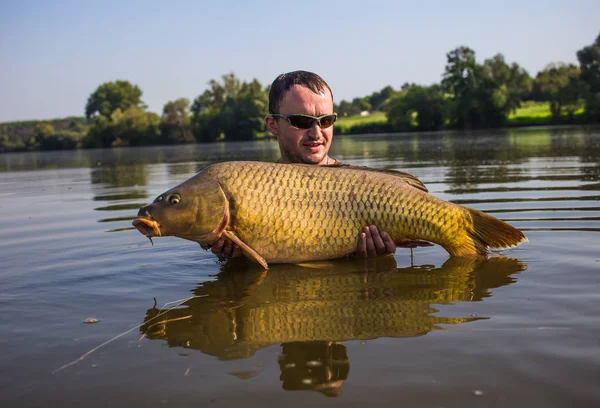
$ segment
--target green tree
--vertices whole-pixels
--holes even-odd
[[[341,100],[343,101],[340,101],[339,105],[334,105],[334,109],[337,114],[341,117],[345,117],[349,116],[358,115],[361,111],[359,107],[346,100]]]
[[[442,89],[446,92],[452,95],[452,100],[453,104],[451,117],[454,124],[460,128],[468,128],[480,125],[481,119],[481,115],[477,100],[477,96],[481,67],[477,64],[474,51],[467,47],[462,46],[450,51],[447,55],[447,62],[443,76],[442,83]]]
[[[102,114],[96,118],[94,124],[89,130],[86,141],[86,146],[91,147],[130,146],[151,145],[159,142],[159,135],[160,117],[154,113],[148,113],[139,107],[133,106],[123,111],[116,109],[108,118]]]
[[[371,104],[368,97],[365,97],[359,98],[358,97],[353,99],[352,104],[353,105],[358,109],[359,113],[364,111],[368,111],[371,110]]]
[[[258,132],[263,130],[263,116],[267,113],[268,95],[256,79],[250,83],[242,82],[232,73],[222,76],[222,84],[212,79],[209,83],[209,88],[195,99],[191,109],[192,115],[192,128],[197,140],[201,142],[208,142],[218,140],[222,135],[229,140],[248,140],[254,138]]]
[[[532,88],[532,79],[528,72],[515,63],[509,66],[506,62],[502,54],[498,54],[492,58],[484,61],[483,68],[483,74],[485,78],[484,84],[491,90],[492,99],[495,103],[496,108],[504,114],[510,113],[520,107],[521,101],[525,99],[530,93]]]
[[[163,108],[163,112],[160,125],[161,139],[162,142],[167,144],[182,143],[193,143],[195,139],[191,131],[190,122],[190,101],[185,98],[180,98],[174,101],[169,101]]]
[[[226,140],[251,140],[255,138],[259,132],[265,131],[263,118],[268,109],[268,95],[257,80],[255,79],[250,83],[242,83],[237,94],[227,97],[220,115],[222,127]]]
[[[451,121],[455,126],[462,128],[500,126],[505,122],[509,113],[520,107],[520,103],[530,93],[532,81],[528,73],[517,64],[508,65],[501,53],[492,58],[488,59],[481,65],[476,62],[475,52],[467,47],[460,47],[447,54],[447,63],[442,83],[443,90],[452,96],[452,108]]]
[[[399,93],[390,98],[384,105],[384,110],[386,114],[388,122],[395,131],[406,131],[414,128],[423,131],[439,130],[444,126],[448,116],[448,101],[441,89],[440,85],[426,86],[422,86],[412,85],[405,90]]]
[[[384,103],[391,97],[397,93],[392,87],[388,85],[377,92],[372,93],[368,98],[368,100],[371,105],[371,110],[375,111],[379,111]]]
[[[509,66],[506,62],[502,54],[498,54],[492,58],[485,60],[480,71],[482,76],[478,82],[479,88],[476,93],[482,116],[482,121],[485,121],[487,125],[498,126],[504,124],[509,113],[516,111],[520,106],[523,99],[527,97],[531,90],[532,80],[528,73],[517,64],[515,63]]]
[[[596,121],[600,121],[600,36],[599,34],[594,43],[585,47],[577,52],[577,56],[580,66],[580,77],[583,87],[583,94],[585,102],[585,113],[588,118]]]
[[[559,64],[550,64],[542,71],[537,75],[536,80],[539,83],[541,91],[550,102],[550,108],[553,120],[560,120],[564,109],[571,118],[574,115],[581,92],[580,80],[579,79],[580,72],[578,67],[572,64],[557,63]]]
[[[129,81],[118,80],[114,82],[107,82],[100,85],[89,97],[85,109],[85,114],[88,119],[94,116],[101,115],[108,117],[117,109],[124,111],[130,107],[137,107],[146,108],[141,99],[142,92],[137,85],[132,85]]]
[[[43,141],[51,137],[55,132],[54,126],[48,122],[40,122],[34,125],[34,133],[28,137],[26,142],[26,146],[28,150],[35,150],[39,149]]]

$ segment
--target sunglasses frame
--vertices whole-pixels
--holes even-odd
[[[313,125],[316,122],[321,129],[326,129],[332,126],[336,121],[339,116],[335,112],[331,114],[327,114],[317,117],[311,115],[303,114],[290,114],[286,115],[280,114],[270,114],[271,117],[276,118],[282,118],[286,120],[291,125],[299,129],[310,129]],[[309,127],[303,128],[293,125],[290,119],[292,117],[302,117],[312,119],[313,121]],[[320,120],[330,116],[334,116],[334,119],[330,126],[323,127]]]

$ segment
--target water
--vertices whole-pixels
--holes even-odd
[[[500,253],[486,263],[452,259],[439,247],[397,250],[394,256],[365,261],[331,261],[299,266],[275,264],[266,275],[260,268],[242,263],[222,265],[195,244],[174,238],[156,239],[153,247],[130,224],[141,205],[213,162],[229,160],[276,160],[278,151],[274,141],[188,146],[0,155],[0,308],[0,403],[4,406],[218,406],[311,405],[450,407],[479,406],[597,406],[600,402],[600,293],[600,130],[563,128],[467,133],[443,133],[344,137],[335,139],[332,156],[348,163],[403,170],[418,176],[436,196],[486,211],[523,230],[531,242]],[[94,324],[83,323],[88,317],[100,320]],[[174,310],[165,310],[194,295]]]

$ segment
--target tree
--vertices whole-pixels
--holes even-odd
[[[368,97],[368,100],[371,105],[371,110],[376,111],[381,110],[381,106],[391,97],[397,93],[392,87],[388,85],[377,92],[375,92]]]
[[[577,107],[577,103],[580,97],[581,89],[579,78],[580,72],[578,67],[572,64],[557,63],[559,64],[550,64],[542,71],[537,75],[536,80],[539,84],[541,91],[550,102],[550,108],[553,120],[558,120],[562,117],[563,109],[572,117]]]
[[[477,100],[478,78],[480,74],[481,67],[476,63],[475,52],[467,47],[461,46],[452,51],[447,54],[447,62],[443,76],[442,83],[442,89],[453,96],[452,120],[457,127],[464,128],[468,128],[479,125],[481,121],[480,115],[478,111]]]
[[[228,96],[221,111],[220,120],[226,140],[251,140],[255,138],[259,132],[264,131],[264,116],[268,109],[268,96],[258,81],[255,79],[250,83],[242,83],[236,95]]]
[[[161,118],[160,131],[161,129],[161,141],[168,144],[177,143],[191,143],[195,141],[194,137],[191,131],[189,111],[190,109],[190,101],[185,98],[180,98],[174,101],[169,101],[163,108],[163,114]]]
[[[447,54],[447,63],[443,77],[442,86],[444,91],[452,95],[453,106],[451,120],[454,125],[461,128],[500,126],[505,122],[509,113],[520,107],[520,103],[530,93],[532,81],[528,73],[517,64],[508,65],[501,53],[487,60],[480,66],[476,61],[474,51],[466,47],[460,47]]]
[[[100,115],[108,117],[117,109],[124,111],[132,106],[137,107],[146,108],[141,99],[142,92],[137,85],[132,85],[129,81],[117,80],[118,81],[102,83],[89,97],[85,109],[85,114],[88,119],[95,116]]]
[[[515,63],[509,66],[506,62],[502,54],[498,54],[490,59],[485,60],[480,71],[481,77],[478,82],[479,88],[476,93],[480,106],[481,120],[488,126],[500,126],[504,124],[509,114],[519,108],[523,99],[527,97],[531,90],[532,82],[531,78],[527,72]]]
[[[139,107],[132,106],[124,111],[118,108],[108,118],[102,114],[96,118],[94,124],[90,129],[87,136],[86,145],[90,147],[131,146],[149,145],[156,144],[159,140],[159,135],[160,117],[154,113],[148,113]]]
[[[580,77],[583,88],[583,94],[585,102],[585,112],[587,117],[596,121],[600,120],[600,33],[594,43],[585,47],[577,52],[577,56],[580,66]]]
[[[402,92],[395,95],[387,101],[384,107],[388,122],[392,126],[395,131],[406,131],[414,127],[419,130],[424,131],[439,130],[444,126],[448,116],[448,101],[441,89],[439,85],[427,86],[422,86],[412,85]]]
[[[359,107],[354,105],[350,102],[345,100],[341,100],[339,105],[335,105],[334,108],[335,112],[338,113],[339,116],[344,117],[356,115],[358,115],[361,111]]]
[[[525,70],[515,63],[509,66],[506,62],[502,54],[498,54],[492,58],[484,61],[482,72],[484,76],[484,80],[482,84],[488,88],[498,111],[505,115],[519,108],[521,101],[525,99],[530,93],[532,86],[532,80],[529,74]]]
[[[47,122],[40,122],[35,125],[33,134],[27,138],[26,145],[27,149],[31,150],[35,150],[39,149],[42,143],[46,140],[54,135],[55,131],[54,127],[51,123]]]
[[[209,83],[210,88],[195,99],[191,109],[192,113],[192,128],[197,140],[203,142],[216,141],[222,134],[228,140],[249,140],[255,137],[259,131],[263,131],[263,116],[267,113],[268,95],[256,79],[250,83],[242,82],[233,73],[222,76],[222,84],[212,79]]]
[[[364,111],[368,111],[371,109],[371,105],[368,99],[368,97],[365,97],[359,98],[358,97],[353,99],[352,104],[358,108],[359,113]]]

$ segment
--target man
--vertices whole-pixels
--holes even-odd
[[[339,163],[334,159],[330,158],[328,154],[333,137],[333,124],[338,116],[333,111],[333,98],[331,89],[319,75],[305,71],[295,71],[280,75],[273,81],[269,94],[269,114],[264,118],[267,129],[277,138],[281,156],[276,162],[283,163],[301,163],[319,165],[329,165]],[[356,255],[363,257],[372,257],[395,252],[396,245],[386,232],[379,232],[375,225],[365,226],[363,232],[359,233]],[[210,249],[221,259],[240,256],[242,251],[238,246],[228,241],[219,240]]]

